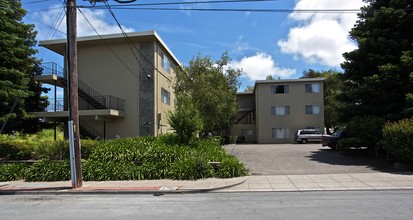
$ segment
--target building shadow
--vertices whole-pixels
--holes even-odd
[[[344,153],[345,152],[335,150],[327,149],[318,149],[320,150],[310,152],[310,156],[307,156],[310,160],[318,162],[332,165],[349,166],[364,166],[376,171],[393,173],[398,172],[396,173],[402,172],[405,170],[400,170],[393,167],[393,161],[383,158],[376,158],[369,155],[364,151],[362,150]]]

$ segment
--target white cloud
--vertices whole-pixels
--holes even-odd
[[[187,15],[187,16],[191,16],[192,15],[191,11],[192,13],[191,9],[206,9],[210,8],[210,4],[206,3],[209,1],[205,0],[203,0],[207,2],[205,3],[201,3],[203,1],[199,1],[200,3],[183,4],[180,5],[181,12]],[[194,2],[191,0],[184,0],[184,2]]]
[[[342,53],[351,51],[357,48],[355,44],[349,37],[349,32],[354,25],[357,19],[357,13],[304,13],[294,12],[289,15],[289,18],[299,23],[298,26],[290,29],[287,39],[282,39],[277,42],[283,53],[292,54],[297,59],[303,59],[310,63],[319,63],[323,65],[334,66],[338,66],[343,60]],[[349,0],[345,1],[339,0],[298,0],[295,7],[296,10],[323,9],[359,9],[364,3],[360,0]]]
[[[296,74],[296,69],[291,69],[278,67],[276,63],[273,59],[272,56],[265,53],[257,53],[255,56],[245,57],[238,61],[234,61],[230,63],[231,68],[241,69],[245,77],[251,80],[265,80],[266,76],[270,75],[282,78],[288,78]]]
[[[96,35],[96,33],[91,26],[86,20],[85,16],[95,29],[96,29],[98,33],[102,35],[106,34],[121,33],[120,29],[114,20],[109,14],[109,13],[103,10],[96,10],[82,9],[84,16],[79,11],[77,14],[77,35],[80,36]],[[56,18],[61,10],[55,6],[52,6],[50,10],[35,15],[36,18],[41,20],[41,22],[50,26],[54,26],[51,22],[57,19],[61,20],[63,15],[57,18]],[[45,28],[44,26],[40,26],[39,31],[38,38],[42,39],[47,39],[53,37],[46,33],[50,32],[50,27]],[[66,33],[66,18],[64,17],[59,27],[54,27],[61,32]],[[125,32],[133,32],[135,29],[122,26]],[[58,31],[56,37],[65,37],[61,33],[60,35]],[[108,22],[109,20],[114,22]]]

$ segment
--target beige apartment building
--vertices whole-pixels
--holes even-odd
[[[238,119],[235,124],[231,129],[231,134],[245,139],[245,142],[270,143],[292,143],[293,141],[295,132],[300,129],[309,128],[320,130],[322,133],[324,129],[324,111],[323,78],[314,78],[310,79],[272,80],[256,81],[253,92],[242,92],[237,94],[237,99],[240,105],[240,109]]]
[[[128,33],[127,39],[121,34],[82,37],[78,38],[79,115],[81,136],[85,137],[110,139],[118,137],[126,137],[156,135],[162,134],[172,131],[166,120],[166,113],[174,108],[174,102],[173,83],[177,68],[180,68],[179,61],[155,31]],[[43,75],[35,77],[38,81],[64,88],[64,95],[62,99],[49,97],[50,106],[46,112],[32,113],[48,122],[67,122],[68,118],[67,74],[65,70],[49,63],[43,66]],[[66,60],[66,39],[41,41],[39,45],[57,53],[63,56],[64,63]]]

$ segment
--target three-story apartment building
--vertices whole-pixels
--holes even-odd
[[[231,130],[231,134],[244,137],[246,142],[269,143],[289,143],[293,142],[294,134],[298,129],[309,128],[320,130],[321,133],[324,129],[324,111],[323,78],[316,78],[314,79],[271,80],[256,81],[253,92],[238,93],[237,99],[240,104],[240,110],[238,119]]]
[[[173,83],[177,68],[180,68],[179,61],[155,31],[128,33],[127,37],[121,34],[82,37],[78,37],[78,44],[79,112],[81,136],[89,136],[93,138],[108,138],[142,136],[162,134],[172,130],[166,120],[166,113],[174,108],[174,102]],[[49,68],[45,66],[43,74],[35,79],[39,81],[64,88],[64,97],[60,99],[49,100],[54,107],[45,112],[37,112],[32,114],[52,122],[65,122],[68,118],[68,78],[65,70],[59,71],[53,67]],[[66,39],[41,41],[40,45],[63,56],[64,62],[66,62]]]

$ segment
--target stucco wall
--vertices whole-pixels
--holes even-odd
[[[125,64],[122,64],[105,44],[103,41],[90,42],[86,43],[80,43],[78,46],[78,73],[79,79],[101,94],[102,95],[111,95],[125,100],[125,106],[126,118],[119,118],[106,121],[106,138],[114,138],[118,136],[124,137],[129,136],[137,136],[139,131],[138,123],[139,107],[138,103],[139,97],[139,76],[140,72],[138,63],[129,47],[124,41],[124,39],[114,40],[106,42],[121,60]],[[103,121],[98,121],[88,120],[88,123],[92,125],[97,130],[103,132]]]
[[[323,129],[324,125],[324,111],[323,88],[323,81],[304,81],[295,80],[293,81],[274,81],[256,84],[257,120],[257,139],[258,143],[292,143],[294,134],[298,129],[310,127]],[[290,114],[288,115],[277,116],[271,115],[271,106],[290,106]],[[272,128],[285,128],[289,129],[289,137],[284,139],[277,139],[272,137]],[[289,93],[283,94],[271,94],[271,85],[289,85]],[[310,83],[318,83],[320,86],[320,93],[305,93],[305,85]],[[316,115],[310,115],[305,113],[305,105],[316,105],[320,106],[320,114]]]

